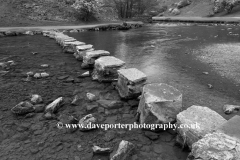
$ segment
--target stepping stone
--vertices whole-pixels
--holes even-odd
[[[201,139],[192,145],[192,149],[190,155],[189,153],[188,159],[192,159],[207,160],[239,160],[240,158],[240,139],[236,138],[220,132],[216,132],[205,135],[202,139]]]
[[[143,87],[143,93],[142,93],[140,102],[138,108],[138,112],[140,115],[140,123],[142,124],[146,123],[147,124],[160,124],[173,123],[176,119],[177,114],[179,114],[182,110],[182,94],[178,90],[173,87],[166,84],[160,83],[161,84],[155,83],[153,84],[148,84]]]
[[[98,58],[95,62],[94,69],[92,75],[93,80],[97,80],[101,82],[109,82],[116,81],[118,77],[118,75],[117,70],[125,68],[125,62],[124,62],[121,60],[112,56],[105,56]]]
[[[147,78],[147,76],[142,72],[135,68],[131,68],[129,69],[122,69],[118,70],[118,82],[116,87],[121,97],[127,99],[135,98],[141,95],[143,86],[145,85]]]
[[[77,60],[83,60],[83,58],[86,54],[87,51],[92,51],[95,49],[91,48],[94,46],[90,44],[87,45],[85,45],[75,46],[74,49],[75,52],[74,55]]]
[[[90,65],[94,65],[96,59],[102,56],[109,56],[110,54],[110,52],[103,50],[96,50],[92,51],[89,51],[85,53],[87,54],[83,56],[83,63]]]
[[[63,49],[65,53],[74,53],[75,52],[75,48],[76,46],[85,45],[85,43],[83,42],[78,41],[74,41],[72,42],[64,42],[63,45]]]
[[[207,134],[212,133],[216,130],[222,125],[228,121],[225,119],[220,115],[216,112],[212,110],[207,107],[197,106],[191,106],[186,110],[182,112],[177,115],[177,125],[180,126],[186,126],[184,127],[179,127],[177,130],[179,138],[180,139],[182,139],[185,144],[190,148],[191,148],[193,143],[197,142],[199,140]]]

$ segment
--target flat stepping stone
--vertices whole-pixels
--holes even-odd
[[[92,75],[93,80],[97,80],[101,82],[102,81],[110,82],[115,81],[118,79],[118,75],[117,70],[124,68],[125,68],[125,62],[124,62],[121,60],[112,56],[105,56],[98,58],[95,62],[94,69]]]
[[[128,69],[122,69],[118,70],[118,74],[119,74],[118,78],[117,89],[119,93],[122,98],[134,98],[140,96],[142,89],[146,82],[147,78],[147,76],[142,72],[135,68],[130,68]]]
[[[96,50],[92,51],[89,51],[85,53],[87,54],[83,57],[83,61],[86,65],[87,64],[91,65],[94,64],[96,59],[102,56],[109,56],[110,54],[110,52],[103,50]]]
[[[190,149],[191,148],[193,143],[197,142],[199,140],[207,134],[212,133],[216,130],[222,125],[228,121],[225,119],[220,115],[216,112],[212,110],[207,107],[197,106],[191,106],[186,110],[182,112],[177,115],[177,125],[188,126],[186,127],[177,128],[178,136],[183,139]]]
[[[83,45],[77,46],[74,48],[78,51],[86,51],[84,50],[92,49],[93,45],[89,44],[87,45]]]

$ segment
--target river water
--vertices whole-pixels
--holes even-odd
[[[240,39],[239,35],[240,31],[238,26],[226,25],[199,25],[189,24],[167,23],[155,23],[157,24],[147,25],[141,28],[127,31],[104,31],[100,32],[96,31],[76,33],[68,33],[68,35],[88,44],[92,44],[96,50],[107,50],[114,56],[126,62],[128,68],[133,67],[138,69],[145,73],[148,77],[148,83],[156,82],[161,83],[166,83],[173,86],[178,89],[183,93],[183,105],[184,109],[194,105],[206,106],[214,110],[228,120],[235,115],[224,115],[222,108],[224,104],[233,104],[240,105],[240,89],[239,85],[240,73],[238,73],[240,66]],[[187,156],[181,156],[177,159],[185,159]],[[209,89],[209,84],[214,87]]]

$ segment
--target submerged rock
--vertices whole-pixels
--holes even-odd
[[[240,106],[234,105],[224,105],[223,110],[225,114],[237,113],[240,109]]]
[[[186,145],[190,148],[191,148],[193,143],[197,142],[199,140],[204,136],[207,134],[211,133],[218,129],[221,125],[223,125],[226,121],[223,117],[216,112],[212,110],[207,107],[197,106],[191,106],[186,110],[182,112],[177,115],[177,125],[180,126],[184,126],[182,127],[178,127],[177,130],[179,138],[182,139],[185,144],[182,144],[183,146]]]
[[[39,95],[35,94],[31,96],[31,102],[34,104],[38,104],[43,102],[42,97]]]
[[[96,129],[92,124],[94,124],[98,121],[97,120],[95,117],[94,118],[92,114],[88,114],[90,115],[87,115],[81,119],[80,119],[79,123],[80,127],[79,130],[82,131],[86,131]]]
[[[59,97],[59,98],[53,101],[53,102],[46,106],[45,112],[55,113],[59,108],[61,105],[63,101],[63,97]]]
[[[111,100],[98,100],[97,103],[104,108],[109,110],[114,109],[118,109],[123,107],[124,106],[123,102],[119,101]]]
[[[140,123],[142,124],[146,123],[147,124],[158,124],[171,123],[175,121],[176,119],[177,114],[181,112],[182,110],[182,94],[178,90],[173,87],[166,84],[160,84],[148,84],[143,87],[143,91],[140,102],[138,108],[138,112],[140,115]]]
[[[118,149],[114,155],[112,156],[110,160],[129,160],[135,147],[132,143],[124,140],[122,140],[119,145]]]
[[[147,78],[147,76],[143,73],[135,68],[132,68],[128,69],[122,69],[118,70],[118,82],[116,87],[121,97],[126,99],[131,98],[135,98],[141,95],[143,86],[145,85]]]
[[[30,102],[24,101],[26,102],[21,102],[11,109],[12,113],[19,115],[24,115],[29,113],[34,112],[34,108],[32,104]]]
[[[125,67],[125,62],[112,56],[106,56],[98,58],[95,62],[94,69],[92,75],[93,80],[97,80],[101,82],[103,81],[110,82],[117,80],[118,76],[117,70],[121,69]]]
[[[93,153],[96,154],[108,154],[112,152],[112,149],[110,148],[102,148],[98,146],[95,146],[91,149],[93,149]]]

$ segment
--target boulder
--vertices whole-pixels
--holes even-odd
[[[206,135],[201,139],[192,145],[192,150],[188,157],[188,160],[239,160],[240,158],[240,139],[235,138],[223,133],[219,132],[215,132]]]
[[[86,131],[95,129],[97,129],[92,126],[93,123],[94,125],[97,121],[97,119],[95,117],[94,118],[92,114],[91,114],[84,116],[81,120],[80,118],[79,125],[79,130],[82,131]]]
[[[240,109],[240,106],[234,105],[224,105],[223,110],[225,114],[237,113]]]
[[[177,131],[179,138],[183,140],[184,144],[182,144],[184,147],[185,143],[189,148],[191,148],[193,143],[197,142],[199,140],[207,134],[211,133],[218,129],[221,125],[222,125],[227,121],[223,117],[216,112],[212,110],[207,107],[197,106],[191,106],[186,110],[182,112],[177,115],[177,125],[180,127],[177,127]]]
[[[34,104],[38,104],[43,102],[42,97],[39,95],[35,94],[31,96],[31,102]]]
[[[83,57],[83,63],[90,65],[94,65],[96,59],[102,56],[109,56],[110,54],[110,52],[103,50],[93,50],[95,51],[90,51],[86,52],[86,53]]]
[[[12,113],[19,115],[24,115],[29,113],[34,112],[34,108],[32,104],[30,102],[24,101],[26,102],[21,102],[11,109]]]
[[[94,80],[98,80],[100,82],[111,82],[117,80],[118,76],[117,70],[125,68],[125,62],[124,62],[121,60],[112,56],[105,56],[98,58],[95,62],[94,69],[92,75],[92,79]]]
[[[160,83],[161,84],[154,83],[152,84],[148,84],[143,87],[143,90],[138,108],[138,112],[140,115],[140,123],[142,124],[146,123],[147,124],[158,124],[173,123],[176,119],[177,114],[179,114],[182,110],[182,94],[178,90],[173,87],[166,84]]]
[[[60,107],[61,107],[63,101],[63,97],[60,97],[58,98],[48,105],[46,106],[45,111],[46,112],[55,113],[59,108]]]
[[[178,15],[182,12],[177,8],[175,8],[170,12],[174,15]]]
[[[143,73],[137,69],[135,68],[131,68],[129,69],[122,69],[118,70],[118,81],[116,87],[121,97],[127,99],[131,98],[135,98],[141,95],[143,86],[145,85],[147,78],[147,76]]]
[[[129,160],[135,147],[132,143],[124,140],[123,139],[120,143],[118,148],[116,152],[111,158],[110,160]]]

